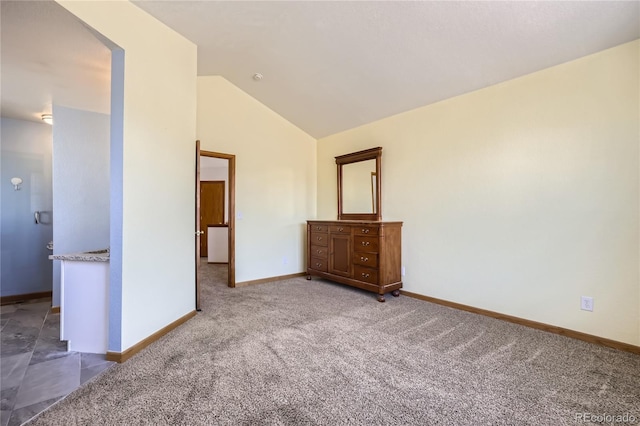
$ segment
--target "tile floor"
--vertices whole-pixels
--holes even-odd
[[[66,343],[59,340],[60,331],[59,324],[60,315],[49,313],[51,302],[47,301],[0,306],[0,367],[1,379],[0,426],[20,425],[61,399],[80,386],[112,366],[113,362],[106,361],[104,355],[73,352],[66,352]]]

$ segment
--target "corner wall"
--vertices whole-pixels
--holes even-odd
[[[112,77],[111,206],[111,272],[109,352],[123,352],[152,334],[195,310],[195,198],[194,194],[195,178],[196,80],[197,50],[195,45],[128,1],[88,2],[57,0],[60,4],[118,47],[112,50],[112,71],[124,68],[123,74]]]
[[[53,131],[53,163],[54,225],[53,230],[54,254],[66,254],[108,248],[110,233],[110,194],[109,115],[53,105],[54,122]],[[60,261],[54,260],[53,306],[60,306]]]
[[[316,140],[220,76],[198,77],[197,131],[202,150],[236,154],[236,281],[240,282],[302,272],[306,270],[305,258],[306,220],[314,218],[316,211]]]
[[[403,220],[403,263],[406,268],[404,290],[595,335],[640,346],[639,207],[640,134],[639,81],[640,41],[636,41],[491,87],[371,123],[318,140],[318,217],[334,218],[336,210],[336,178],[334,156],[382,145],[382,215],[385,220]],[[594,297],[594,312],[580,311],[580,296]]]

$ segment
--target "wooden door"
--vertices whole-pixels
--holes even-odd
[[[201,242],[199,225],[200,211],[200,141],[197,139],[196,144],[195,170],[196,174],[195,179],[195,220],[195,265],[195,304],[197,312],[201,310],[200,303],[200,283],[199,279],[200,259],[200,240]]]
[[[224,217],[225,193],[225,181],[201,181],[200,200],[200,229],[202,232],[200,242],[200,255],[204,257],[208,256],[208,226],[221,224],[225,223]]]
[[[342,234],[331,234],[329,240],[329,273],[347,277],[351,277],[351,236]]]

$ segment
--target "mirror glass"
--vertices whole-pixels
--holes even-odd
[[[337,166],[338,190],[338,220],[367,220],[378,221],[382,220],[381,211],[381,163],[382,147],[377,147],[335,157]]]
[[[343,197],[343,213],[376,213],[375,191],[376,179],[376,159],[370,159],[370,160],[347,164],[343,165],[342,173]]]

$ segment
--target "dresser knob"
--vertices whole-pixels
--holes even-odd
[[[366,262],[368,261],[368,258],[366,257],[361,257],[361,261]]]
[[[368,273],[362,273],[362,275],[361,273],[362,277],[367,278],[371,275]]]
[[[322,229],[319,225],[317,228],[318,232],[319,231]]]
[[[369,233],[369,229],[362,229],[362,233],[366,233],[365,234]]]
[[[317,237],[317,240],[320,241],[322,240],[322,237]]]
[[[323,265],[320,263],[316,263],[317,268],[318,267],[321,267]]]
[[[368,246],[370,244],[367,240],[367,242],[363,241],[361,244],[363,245],[361,246]]]
[[[320,254],[318,255],[322,254],[322,250],[318,250],[317,253],[318,254]]]
[[[339,230],[337,231],[342,232],[343,230],[343,228],[341,227],[337,229]]]

